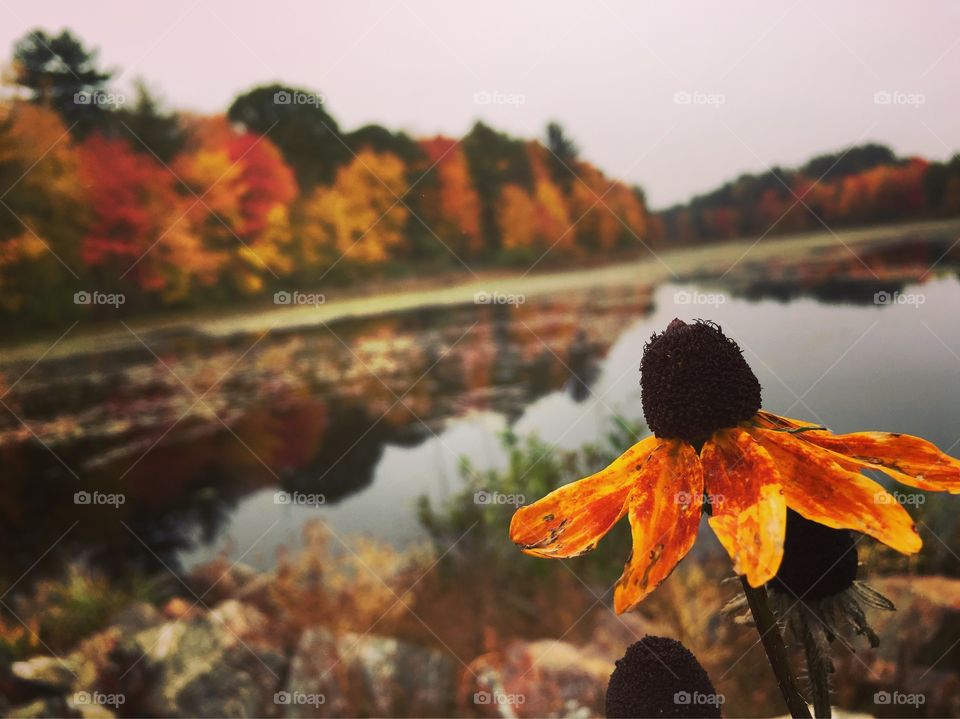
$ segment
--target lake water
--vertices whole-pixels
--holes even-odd
[[[503,464],[498,434],[508,426],[568,449],[602,437],[614,416],[641,421],[638,363],[646,340],[674,319],[711,318],[739,342],[764,387],[764,406],[771,411],[826,424],[835,430],[880,429],[923,435],[955,455],[960,453],[960,253],[951,236],[911,237],[828,249],[760,262],[744,259],[727,272],[704,268],[659,286],[618,283],[528,298],[524,304],[435,307],[268,333],[212,337],[193,331],[152,334],[146,347],[14,362],[2,367],[9,411],[0,416],[0,454],[3,464],[2,574],[11,580],[71,561],[84,560],[111,572],[166,565],[187,568],[222,553],[255,566],[270,567],[280,545],[296,545],[305,521],[319,517],[343,538],[363,532],[400,545],[422,537],[414,505],[422,494],[439,501],[458,489],[461,456],[483,469]],[[323,495],[323,504],[293,504],[311,495]],[[76,492],[90,492],[93,503],[76,504]],[[94,504],[121,493],[123,505]],[[943,504],[943,514],[956,514],[956,504]]]

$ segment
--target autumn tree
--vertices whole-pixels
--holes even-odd
[[[572,251],[576,243],[576,228],[571,218],[566,198],[561,185],[555,181],[551,160],[557,159],[537,141],[532,141],[527,144],[528,157],[533,179],[533,196],[537,221],[537,230],[538,242],[544,249],[548,248],[559,253]]]
[[[404,132],[394,132],[380,125],[369,124],[345,135],[344,139],[351,152],[355,154],[367,149],[376,153],[390,153],[400,158],[409,166],[421,158],[421,150],[417,142]]]
[[[861,173],[879,166],[890,165],[897,163],[897,157],[889,147],[875,143],[869,143],[857,146],[836,152],[824,154],[813,158],[800,168],[799,173],[814,180],[820,179],[831,181],[847,176]]]
[[[960,214],[960,154],[956,154],[946,163],[931,163],[924,177],[924,190],[927,206],[931,212],[938,216],[955,216]]]
[[[558,184],[568,192],[574,180],[574,174],[572,168],[578,159],[579,149],[573,140],[569,138],[560,124],[556,122],[550,122],[546,129],[546,146],[550,153],[550,166],[554,181]]]
[[[534,188],[525,143],[493,129],[479,121],[461,141],[469,166],[474,185],[481,202],[481,225],[484,235],[494,246],[503,244],[500,240],[500,229],[502,225],[497,215],[501,203],[504,188],[510,184],[529,192]]]
[[[403,250],[408,211],[396,198],[405,190],[406,168],[401,159],[391,154],[362,150],[353,161],[340,169],[332,186],[316,188],[305,201],[300,213],[301,219],[297,236],[300,257],[306,265],[319,268],[325,273],[336,266],[345,271],[355,266],[364,267],[383,265]]]
[[[502,247],[507,257],[519,258],[527,260],[536,259],[535,247],[539,237],[536,203],[525,188],[515,183],[508,183],[503,187],[500,200],[496,208]]]
[[[448,137],[439,136],[420,142],[424,163],[427,167],[421,171],[430,173],[424,178],[419,178],[416,195],[420,200],[423,220],[452,251],[465,257],[479,257],[485,249],[480,223],[480,198],[474,187],[466,156],[459,142]],[[434,249],[433,254],[442,256],[444,250],[434,237],[426,237],[425,242]]]
[[[21,38],[14,46],[14,65],[15,81],[30,91],[30,100],[36,104],[53,109],[76,135],[82,135],[103,125],[110,108],[97,101],[97,96],[104,92],[113,72],[97,68],[97,51],[88,49],[68,30],[52,36],[41,29],[35,29]]]
[[[87,217],[85,192],[78,177],[79,158],[62,122],[56,113],[48,109],[23,103],[0,105],[0,187],[4,188],[0,206],[0,310],[35,319],[55,319],[71,313],[67,308],[72,302],[72,282],[83,273],[79,250],[82,231]]]
[[[254,135],[266,135],[280,151],[285,161],[293,170],[300,186],[309,191],[319,183],[328,183],[333,180],[339,167],[350,160],[350,152],[336,121],[326,110],[324,95],[310,89],[274,84],[255,88],[237,97],[228,109],[227,116],[231,122],[239,123]]]
[[[576,168],[577,180],[571,188],[570,201],[572,221],[576,222],[576,230],[582,246],[589,249],[610,252],[619,248],[630,247],[642,249],[642,244],[636,241],[636,236],[644,240],[648,232],[647,211],[633,191],[622,183],[608,179],[598,169],[587,163],[577,163]]]
[[[81,179],[87,191],[93,216],[83,243],[83,260],[96,279],[97,290],[117,287],[124,278],[145,296],[154,295],[166,301],[183,300],[198,286],[211,285],[216,279],[223,257],[207,249],[192,227],[175,177],[152,157],[134,151],[128,142],[94,134],[84,140],[79,149]]]
[[[132,145],[135,150],[156,156],[164,163],[169,163],[183,148],[186,142],[186,133],[178,114],[164,110],[160,100],[143,81],[136,81],[135,86],[136,95],[132,103],[125,103],[116,109],[109,117],[104,129],[112,137],[132,140]]]
[[[188,213],[212,249],[231,257],[225,268],[229,282],[246,294],[260,292],[267,281],[291,272],[290,244],[292,240],[290,208],[298,193],[295,176],[269,138],[246,132],[236,132],[223,117],[195,119],[189,123],[191,138],[184,153],[174,161],[173,169],[186,185],[190,196]]]

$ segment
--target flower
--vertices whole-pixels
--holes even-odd
[[[605,702],[605,714],[608,719],[663,716],[719,719],[725,697],[717,693],[707,673],[694,655],[679,641],[664,637],[648,635],[628,647],[624,656],[617,660],[608,684]]]
[[[766,586],[773,613],[797,642],[803,643],[811,636],[821,648],[820,655],[829,658],[829,651],[821,650],[845,629],[852,629],[855,634],[865,636],[873,648],[879,646],[879,637],[870,626],[866,616],[865,607],[894,612],[895,607],[891,601],[857,577],[859,568],[857,543],[848,530],[833,529],[811,521],[788,509],[786,536],[782,561],[776,575]],[[739,594],[724,607],[723,613],[734,615],[739,623],[751,623],[746,596]]]
[[[861,473],[862,469],[879,470],[902,483],[917,489],[960,493],[960,460],[947,456],[928,441],[913,436],[880,432],[833,434],[825,428],[762,411],[760,385],[735,342],[715,324],[703,321],[687,324],[676,318],[663,333],[655,334],[645,348],[641,364],[642,406],[652,435],[638,442],[602,471],[558,489],[514,514],[509,536],[526,553],[545,558],[568,558],[588,553],[617,522],[628,514],[633,549],[615,589],[614,607],[618,614],[630,610],[656,588],[693,546],[704,507],[710,515],[708,522],[733,561],[734,569],[757,588],[776,576],[783,556],[788,507],[809,520],[836,529],[849,529],[868,535],[907,555],[917,552],[923,543],[909,514],[884,487]]]
[[[829,716],[831,675],[836,671],[832,656],[832,643],[839,637],[842,644],[852,652],[854,646],[843,636],[851,630],[857,635],[865,636],[873,649],[879,646],[880,638],[870,625],[865,607],[894,612],[895,607],[891,601],[862,581],[857,579],[858,563],[857,543],[848,530],[833,529],[811,521],[788,509],[787,526],[783,558],[777,574],[765,587],[773,615],[794,643],[803,648],[806,661],[805,677],[808,691],[816,709],[815,716]],[[724,606],[722,613],[733,616],[739,624],[754,624],[746,595],[740,593]]]
[[[788,508],[783,557],[776,575],[769,583],[768,589],[773,593],[795,599],[816,601],[836,595],[851,587],[857,581],[858,567],[858,554],[854,538],[848,530],[833,529],[806,519]]]

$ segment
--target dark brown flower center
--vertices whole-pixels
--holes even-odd
[[[723,697],[717,693],[709,677],[694,655],[679,642],[668,638],[649,635],[628,647],[624,657],[616,661],[616,667],[610,678],[606,696],[606,714],[607,718],[663,717],[720,718]]]
[[[851,586],[857,577],[858,555],[853,537],[849,531],[833,529],[807,519],[792,510],[788,510],[786,533],[783,558],[777,574],[769,586],[775,592],[809,600],[817,600],[838,594]]]
[[[664,332],[653,335],[645,347],[641,365],[642,407],[647,424],[656,436],[663,438],[679,438],[697,446],[719,429],[734,426],[753,417],[761,406],[761,387],[736,342],[725,336],[717,324],[698,320],[690,325],[675,318]]]

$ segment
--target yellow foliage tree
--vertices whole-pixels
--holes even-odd
[[[34,313],[62,314],[56,307],[73,301],[62,289],[66,280],[83,270],[79,250],[82,230],[86,219],[86,196],[78,177],[78,159],[75,147],[58,115],[51,110],[24,103],[0,104],[0,185],[3,189],[4,206],[0,206],[0,306],[10,311],[30,310]]]
[[[317,188],[304,203],[298,236],[302,261],[309,266],[339,262],[339,258],[362,265],[378,265],[393,259],[404,244],[408,211],[398,200],[406,185],[406,169],[402,160],[394,154],[362,150],[354,160],[340,169],[332,186]]]
[[[511,183],[503,187],[499,204],[499,210],[497,214],[503,250],[510,251],[526,250],[533,247],[537,243],[538,235],[538,221],[536,204],[529,194],[519,185]]]

